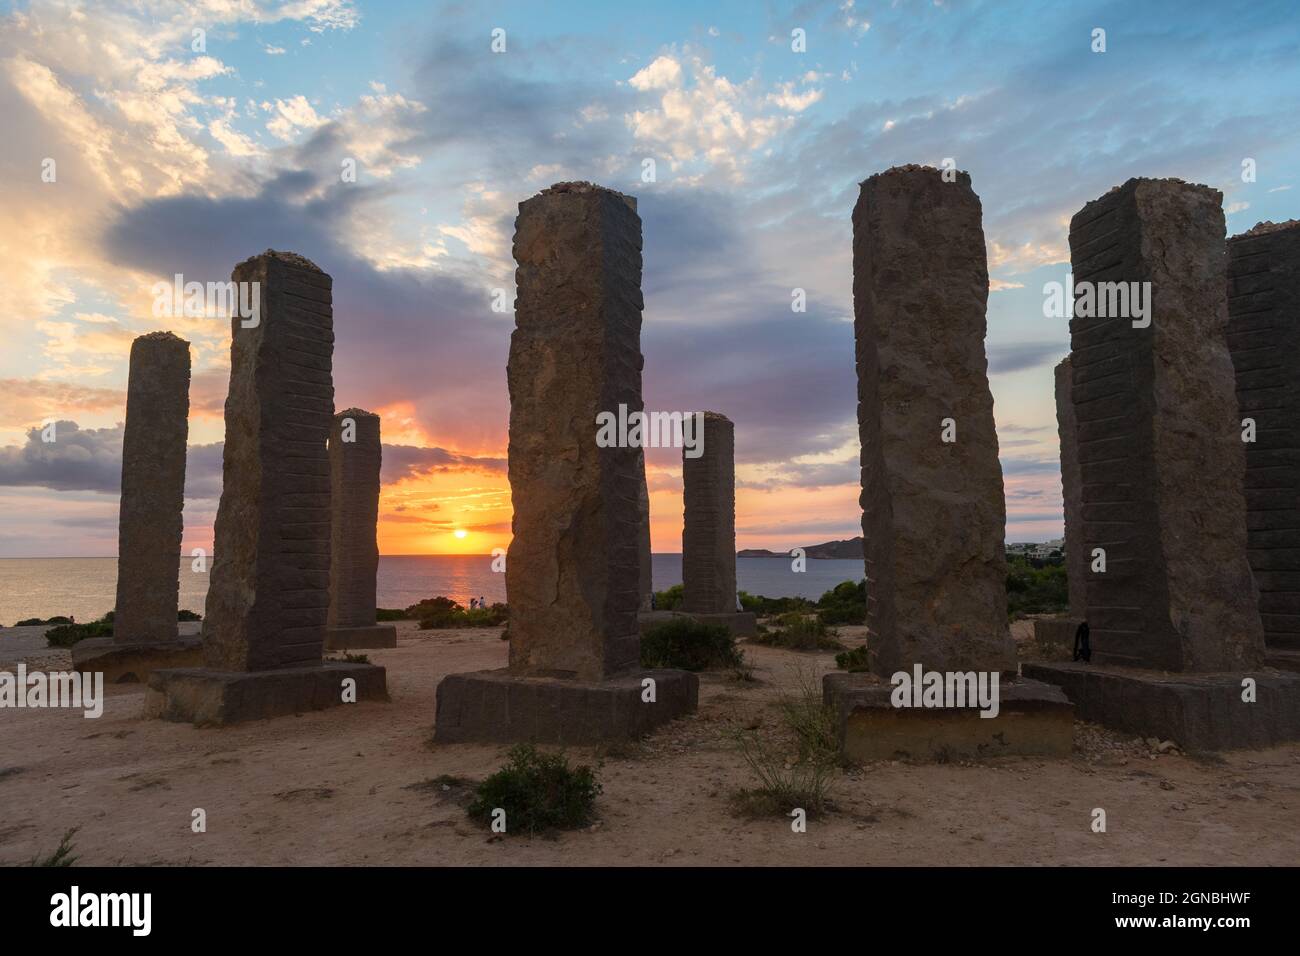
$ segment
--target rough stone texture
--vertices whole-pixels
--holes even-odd
[[[1087,610],[1094,661],[1180,671],[1227,671],[1257,666],[1263,658],[1262,630],[1246,548],[1245,506],[1242,490],[1244,460],[1230,358],[1226,344],[1224,222],[1219,191],[1174,180],[1134,179],[1085,206],[1072,220],[1069,239],[1075,283],[1151,282],[1151,326],[1134,329],[1131,317],[1072,318],[1072,398],[1075,409],[1082,484],[1083,546],[1089,557],[1095,547],[1106,551],[1106,572],[1087,574]]]
[[[191,722],[197,726],[223,726],[251,720],[260,720],[343,705],[344,679],[355,680],[356,701],[387,701],[385,668],[371,664],[328,662],[308,666],[251,672],[216,671],[200,668],[159,670],[150,675],[144,705],[144,716],[182,722]]]
[[[698,457],[689,458],[683,448],[683,487],[684,519],[682,541],[683,610],[691,613],[706,614],[735,613],[737,604],[735,522],[734,425],[727,417],[707,410],[703,415],[703,442]]]
[[[514,536],[508,552],[506,583],[510,611],[510,668],[515,674],[564,676],[596,681],[639,665],[638,609],[640,604],[639,509],[641,449],[597,446],[597,413],[641,410],[641,224],[633,198],[582,182],[556,185],[520,204],[514,241],[517,298],[507,377],[511,400],[509,460]]]
[[[892,685],[882,684],[860,674],[833,673],[823,676],[823,700],[834,712],[839,745],[844,758],[853,763],[895,759],[946,760],[959,757],[978,758],[1013,755],[1069,757],[1072,751],[1073,705],[1059,689],[1030,679],[999,683],[999,715],[991,718],[980,717],[978,708],[895,708],[891,701]]]
[[[980,202],[963,171],[947,183],[936,169],[908,165],[891,169],[865,181],[853,215],[855,328],[861,446],[863,519],[871,670],[884,677],[918,663],[931,670],[1015,670],[1016,660],[1006,616],[1003,488],[984,346],[988,281]],[[943,419],[955,420],[956,442],[941,442]]]
[[[1086,577],[1089,564],[1088,551],[1083,544],[1082,519],[1082,481],[1078,455],[1076,416],[1071,396],[1072,376],[1071,360],[1068,356],[1055,367],[1055,393],[1064,517],[1065,556],[1070,614],[1080,619],[1086,612]]]
[[[515,741],[564,745],[583,745],[636,738],[673,719],[696,710],[698,702],[698,676],[679,670],[636,670],[607,680],[593,681],[515,676],[502,669],[449,675],[438,685],[434,737],[436,743]],[[655,681],[655,702],[644,702],[642,681],[648,677]]]
[[[1300,649],[1300,221],[1280,224],[1261,223],[1248,232],[1228,240],[1228,342],[1235,369],[1237,398],[1241,417],[1256,420],[1256,441],[1245,445],[1249,560],[1260,592],[1259,603],[1267,650]]]
[[[174,641],[177,637],[178,596],[189,401],[190,366],[189,343],[168,332],[155,332],[136,338],[131,346],[125,429],[123,439],[117,582],[113,640],[118,644]]]
[[[254,328],[243,328],[239,316],[232,318],[231,377],[227,401],[222,493],[215,526],[214,560],[203,628],[206,666],[217,670],[253,671],[300,667],[321,663],[329,599],[331,500],[327,442],[333,417],[331,278],[302,257],[270,250],[235,267],[234,282],[260,282],[261,320]]]
[[[1071,657],[1073,653],[1074,637],[1078,627],[1082,622],[1082,618],[1064,618],[1062,619],[1039,619],[1034,621],[1034,642],[1039,652],[1056,657],[1063,655]]]
[[[327,619],[326,648],[333,649],[396,647],[396,628],[391,624],[376,624],[376,581],[379,555],[376,538],[382,450],[379,415],[354,408],[335,414],[328,446],[331,484],[331,533],[330,600]],[[351,442],[343,440],[350,431]]]
[[[1230,674],[1172,674],[1111,665],[1025,662],[1023,669],[1024,676],[1058,685],[1074,704],[1079,718],[1125,732],[1174,740],[1184,750],[1194,751],[1265,747],[1300,738],[1300,674],[1270,671]],[[1242,681],[1246,676],[1256,680],[1256,700],[1252,703],[1242,701]]]
[[[640,518],[638,545],[639,569],[639,611],[651,611],[653,589],[651,537],[650,524],[650,507],[647,482],[646,478],[644,448],[640,452],[639,472],[640,480],[639,498]]]
[[[198,636],[174,636],[170,639],[133,643],[118,642],[112,637],[87,639],[73,645],[71,652],[74,669],[84,674],[103,673],[105,683],[145,683],[156,669],[196,667],[203,663],[202,639]]]

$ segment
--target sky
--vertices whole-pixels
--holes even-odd
[[[1087,2],[573,3],[371,3],[348,0],[230,0],[69,3],[0,3],[0,557],[114,555],[128,355],[135,336],[166,328],[190,341],[193,365],[184,548],[210,548],[221,483],[222,408],[229,376],[229,320],[221,316],[155,317],[153,287],[159,280],[226,281],[234,264],[271,247],[305,255],[334,277],[336,407],[362,407],[382,415],[384,457],[378,538],[382,554],[485,553],[509,543],[506,361],[514,316],[491,308],[499,289],[513,302],[512,228],[519,203],[554,182],[587,179],[637,196],[644,233],[644,397],[649,410],[721,410],[736,422],[737,547],[783,549],[861,534],[851,287],[851,213],[861,180],[897,164],[956,161],[981,199],[990,275],[987,351],[1006,495],[1008,541],[1043,541],[1063,533],[1052,368],[1069,350],[1066,320],[1043,317],[1043,286],[1068,272],[1068,219],[1086,203],[1133,176],[1176,177],[1222,190],[1228,235],[1299,214],[1300,10],[1294,2]],[[647,452],[654,551],[680,551],[682,511],[680,451]],[[792,312],[792,289],[805,290],[806,312]]]

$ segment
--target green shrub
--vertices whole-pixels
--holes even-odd
[[[723,625],[702,623],[688,617],[679,617],[650,628],[641,636],[641,666],[649,668],[673,668],[696,671],[719,667],[738,667],[743,661],[743,657],[730,630]]]
[[[1037,569],[1024,557],[1017,556],[1008,559],[1008,572],[1006,582],[1009,617],[1035,613],[1059,613],[1068,609],[1068,585],[1065,566],[1061,564],[1050,564]]]
[[[750,638],[751,642],[795,650],[842,650],[843,646],[838,640],[836,632],[822,621],[819,616],[796,612],[790,612],[777,618],[777,626]]]
[[[867,649],[864,645],[837,654],[835,658],[837,669],[853,672],[861,672],[869,669],[869,661]]]
[[[465,609],[451,602],[455,607],[432,607],[420,618],[419,629],[430,629],[490,627],[501,626],[508,621],[508,607],[502,603],[496,603],[486,608]]]
[[[64,616],[57,616],[46,619],[32,618],[21,620],[16,622],[15,627],[34,626],[52,626],[72,623],[71,618]]]
[[[684,584],[677,584],[663,591],[655,592],[654,610],[675,610],[679,609],[684,599]]]
[[[194,611],[186,609],[182,609],[178,611],[178,621],[183,622],[197,622],[202,620],[202,616]]]
[[[112,636],[113,632],[113,625],[103,620],[83,624],[66,624],[50,629],[45,635],[48,646],[53,647],[68,648],[85,639]]]
[[[817,603],[819,616],[824,623],[829,625],[846,624],[861,624],[865,622],[866,612],[866,581],[862,580],[857,582],[845,581],[823,594]]]
[[[591,767],[583,765],[571,769],[563,756],[539,753],[531,744],[520,744],[509,750],[507,764],[477,786],[474,800],[467,809],[469,817],[484,825],[491,825],[493,811],[499,808],[505,811],[506,832],[536,834],[558,829],[576,829],[589,825],[595,817],[595,799],[603,791]]]
[[[744,610],[760,616],[771,616],[796,611],[813,609],[815,604],[804,597],[796,597],[768,598],[760,595],[751,595],[744,591],[740,591],[739,595],[742,606]]]
[[[405,609],[376,608],[376,622],[390,622],[410,619]]]

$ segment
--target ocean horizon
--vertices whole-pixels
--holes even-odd
[[[86,621],[97,619],[115,606],[117,557],[81,557],[77,558],[0,558],[0,625],[11,626],[18,620],[63,615]],[[402,609],[422,599],[442,595],[468,606],[471,597],[484,597],[489,603],[506,601],[504,574],[492,570],[492,555],[380,555],[377,578],[377,606]],[[789,557],[737,557],[738,589],[769,597],[801,596],[814,599],[843,581],[863,579],[864,567],[861,559],[808,559],[805,572],[793,572]],[[180,607],[203,614],[210,573],[193,570],[187,554],[179,559]],[[681,583],[681,553],[657,553],[652,556],[653,587],[658,591]]]

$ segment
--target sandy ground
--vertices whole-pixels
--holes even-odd
[[[208,730],[139,718],[144,691],[137,685],[110,687],[104,716],[88,721],[78,711],[0,710],[0,864],[23,863],[54,848],[63,832],[73,826],[81,864],[635,864],[959,865],[964,864],[1295,864],[1300,861],[1300,745],[1192,759],[1076,723],[1076,753],[1068,760],[1002,758],[975,765],[882,763],[837,775],[831,787],[833,810],[794,834],[787,818],[746,819],[733,814],[729,794],[754,783],[730,736],[739,727],[779,733],[778,695],[833,668],[833,655],[745,646],[756,681],[742,681],[727,673],[702,675],[700,710],[641,743],[603,753],[575,747],[569,758],[598,765],[600,821],[590,829],[549,838],[495,837],[466,820],[462,791],[432,782],[443,774],[479,780],[502,764],[505,747],[431,744],[435,686],[444,674],[505,665],[507,648],[496,630],[423,632],[403,624],[397,649],[368,653],[387,668],[391,703],[364,703],[253,724]],[[1092,809],[1107,812],[1108,832],[1091,832]],[[193,809],[207,811],[207,833],[191,832]],[[862,628],[843,631],[859,642]]]

